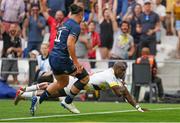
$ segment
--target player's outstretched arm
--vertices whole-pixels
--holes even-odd
[[[141,108],[139,104],[137,104],[137,102],[135,100],[124,85],[119,86],[117,85],[115,86],[112,87],[112,88],[116,95],[120,97],[123,96],[129,104],[130,104],[140,112],[144,112],[148,110],[147,109]]]
[[[124,96],[124,97],[128,102],[129,103],[134,107],[140,112],[144,112],[149,110],[148,109],[142,108],[141,107],[136,101],[133,97],[129,92],[125,86],[124,85],[125,89],[123,96]]]

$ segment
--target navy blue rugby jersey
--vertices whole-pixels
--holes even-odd
[[[79,36],[80,32],[80,26],[77,22],[72,19],[68,19],[62,26],[58,28],[56,38],[54,42],[54,47],[52,51],[51,50],[51,55],[56,56],[54,57],[65,58],[69,58],[69,54],[68,50],[67,45],[68,36],[71,35],[75,37],[76,39],[77,40]]]

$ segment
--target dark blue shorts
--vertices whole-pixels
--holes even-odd
[[[50,55],[49,58],[49,62],[54,75],[66,74],[68,75],[74,73],[76,71],[76,67],[74,66],[73,61],[69,58],[61,58],[53,56]]]

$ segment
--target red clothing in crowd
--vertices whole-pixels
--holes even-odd
[[[69,18],[65,18],[59,23],[55,20],[56,19],[50,16],[49,17],[47,21],[48,24],[50,28],[50,36],[49,40],[50,44],[49,47],[49,51],[51,51],[53,49],[54,45],[54,41],[56,37],[57,29],[57,27],[61,26],[63,22],[64,22]]]
[[[97,32],[93,32],[91,35],[92,43],[91,41],[92,45],[92,49],[88,51],[88,58],[92,58],[95,59],[96,57],[96,48],[100,46],[100,41],[101,43],[100,38],[100,37],[98,33]]]

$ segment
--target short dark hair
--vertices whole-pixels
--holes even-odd
[[[85,10],[81,7],[75,4],[73,4],[69,7],[69,11],[73,14],[77,14],[84,11]]]
[[[114,70],[115,69],[121,69],[122,71],[126,71],[127,67],[127,63],[125,62],[119,62],[121,61],[117,62],[113,65]]]
[[[120,24],[120,28],[123,24],[127,24],[129,29],[130,27],[130,23],[127,21],[122,21]]]
[[[40,9],[39,4],[35,3],[33,3],[32,5],[31,3],[31,8],[36,7],[39,9]]]

